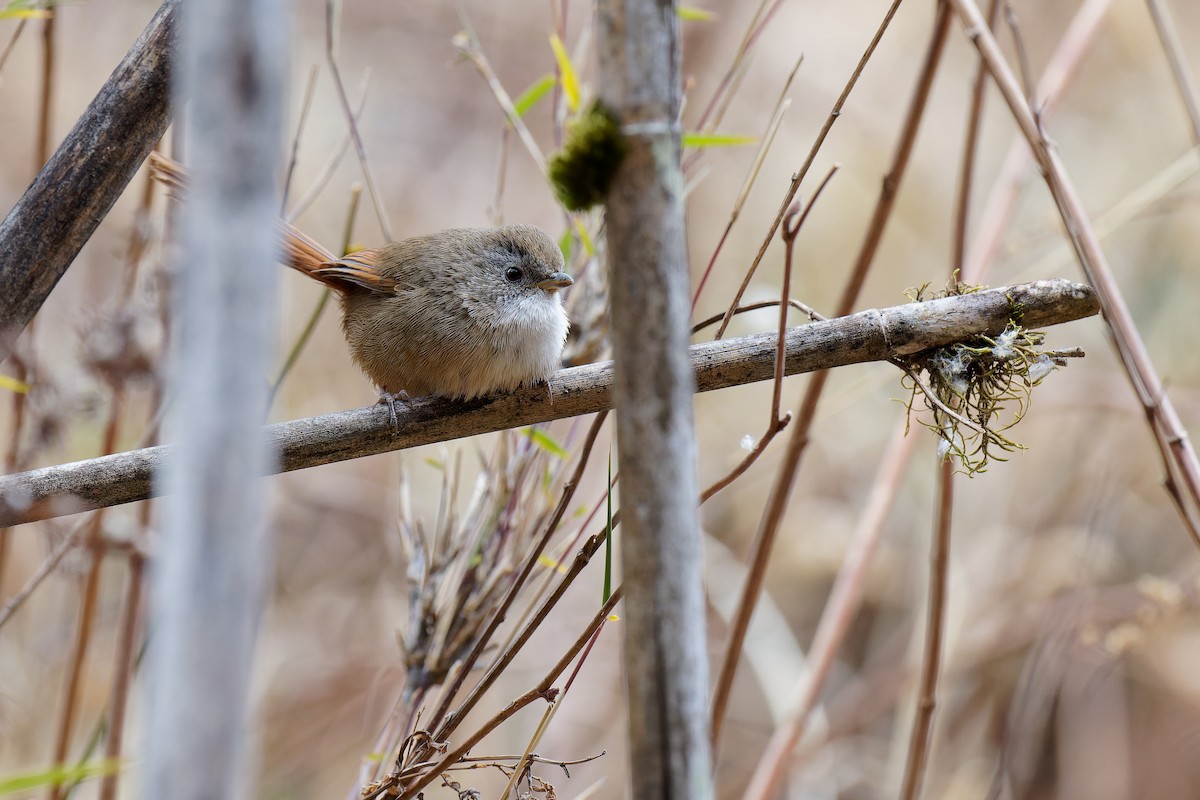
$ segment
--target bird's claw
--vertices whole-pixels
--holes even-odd
[[[399,427],[398,421],[397,402],[403,402],[405,406],[409,406],[411,401],[406,391],[403,390],[397,393],[380,392],[380,397],[378,402],[387,406],[389,410],[389,417],[393,434],[397,434]]]

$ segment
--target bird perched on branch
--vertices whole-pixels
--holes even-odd
[[[454,228],[352,253],[340,259],[289,224],[280,222],[286,264],[335,290],[341,302],[343,331],[355,362],[377,386],[396,423],[396,399],[432,394],[454,399],[468,399],[546,380],[558,369],[569,325],[559,290],[572,285],[572,278],[563,271],[563,257],[556,243],[540,229],[526,224],[493,228]],[[155,153],[150,160],[156,177],[180,190],[187,179],[181,165]]]

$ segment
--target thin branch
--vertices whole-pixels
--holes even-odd
[[[802,677],[796,693],[799,701],[772,736],[756,769],[754,780],[770,785],[778,785],[792,761],[792,752],[808,727],[808,720],[824,687],[841,644],[853,623],[867,580],[867,574],[904,475],[904,471],[918,440],[907,434],[903,420],[896,430],[880,464],[863,512],[847,547],[847,553],[831,590],[808,652],[809,671]]]
[[[1041,168],[1080,263],[1091,285],[1095,288],[1120,359],[1141,404],[1164,463],[1164,485],[1196,545],[1200,548],[1200,460],[1156,371],[1079,197],[1056,150],[1046,139],[1034,115],[1022,95],[1017,81],[973,0],[947,0],[960,17],[973,44],[978,48]]]
[[[299,198],[293,208],[284,215],[285,221],[292,222],[309,208],[332,177],[350,145],[352,140],[352,132],[348,129],[338,146],[334,148],[305,193]],[[364,111],[370,85],[371,74],[369,69],[364,71],[360,84],[359,99],[353,116],[356,125]]]
[[[546,160],[530,130],[516,110],[510,96],[503,86],[488,60],[463,8],[459,5],[458,9],[460,20],[464,27],[463,35],[454,40],[460,52],[470,60],[485,81],[509,123],[518,135],[540,172],[546,173]]]
[[[528,554],[522,568],[513,579],[511,585],[453,680],[447,682],[447,688],[431,718],[430,726],[439,726],[438,739],[448,735],[450,719],[446,715],[468,673],[473,669],[515,600],[562,520],[587,466],[593,447],[607,415],[607,411],[601,411],[593,422],[579,454],[578,462],[574,471],[563,487],[559,501],[545,527],[542,535]],[[452,718],[460,721],[473,708],[499,671],[490,668],[488,674],[475,685],[466,699],[455,711]],[[506,649],[512,658],[525,642],[519,638]],[[505,662],[503,655],[495,663]]]
[[[790,104],[787,94],[804,58],[801,54],[786,80],[749,170],[737,195],[728,220],[706,267],[693,293],[691,308],[694,313],[698,300],[715,265],[717,259],[755,183],[780,127],[784,116]]]
[[[1028,147],[1017,133],[995,180],[981,215],[978,234],[973,238],[967,261],[963,266],[961,281],[973,284],[982,282],[998,248],[1015,208],[1020,186],[1032,163]],[[1038,85],[1039,118],[1043,125],[1057,106],[1095,40],[1113,0],[1084,0],[1048,62]]]
[[[942,642],[945,624],[949,552],[953,505],[954,461],[942,457],[940,465],[940,479],[937,516],[931,543],[928,605],[924,647],[917,703],[910,740],[910,746],[900,796],[902,800],[915,800],[919,795],[928,757],[928,751],[936,700],[936,688],[940,671]]]
[[[455,749],[445,756],[423,776],[407,786],[400,796],[400,800],[409,800],[447,769],[460,761],[480,740],[519,710],[540,698],[552,700],[557,691],[552,688],[554,683],[582,650],[587,646],[593,635],[604,623],[622,597],[621,587],[618,587],[585,628],[581,634],[538,685],[511,702],[499,713],[489,720]]]
[[[80,681],[83,673],[92,636],[93,624],[101,582],[101,568],[105,554],[103,538],[103,525],[105,510],[101,509],[91,516],[85,538],[90,563],[84,582],[75,637],[63,692],[53,762],[59,764],[66,763],[76,715]],[[107,455],[115,451],[124,395],[119,386],[114,386],[111,392],[108,416],[104,431],[102,449]],[[54,783],[48,796],[53,800],[63,797],[63,783]]]
[[[956,202],[952,262],[955,269],[962,270],[966,255],[966,243],[970,212],[970,198],[975,175],[975,162],[979,140],[987,75],[983,61],[979,59],[973,86],[965,135]],[[994,27],[998,16],[1002,0],[990,0],[988,15],[988,25]]]
[[[383,203],[382,195],[377,188],[364,143],[341,76],[337,58],[337,44],[335,38],[335,0],[326,0],[326,52],[327,60],[347,125],[352,138],[364,178],[382,233],[388,242],[394,241],[388,216]]]
[[[712,741],[718,743],[725,712],[744,641],[762,586],[770,553],[791,496],[816,410],[829,373],[822,370],[815,375],[806,388],[791,434],[755,537],[748,574],[733,622],[712,704]],[[847,280],[837,307],[839,315],[853,307],[877,251],[913,148],[917,132],[949,32],[951,16],[945,2],[939,2],[931,36],[897,142],[890,169],[883,179],[879,198],[861,245],[853,270]],[[761,785],[752,785],[747,791],[747,797],[767,797],[772,792]]]
[[[867,63],[872,56],[900,5],[901,0],[894,0],[888,10],[830,112],[799,171],[794,175],[776,216],[740,287],[731,301],[725,317],[716,335],[717,340],[722,337],[755,272],[786,213],[833,125],[840,116],[843,108]]]
[[[41,92],[39,107],[34,170],[41,170],[48,158],[50,153],[52,134],[51,130],[54,94],[53,76],[56,57],[56,37],[58,9],[55,5],[51,4],[44,9],[47,15],[43,23],[42,34],[42,59]]]
[[[1184,49],[1175,24],[1165,0],[1147,0],[1147,7],[1160,39],[1178,90],[1188,116],[1193,144],[1200,145],[1200,92],[1188,68]]]
[[[314,63],[310,68],[309,74],[300,108],[296,125],[296,130],[292,139],[291,147],[283,184],[283,189],[280,207],[281,216],[285,214],[293,177],[298,160],[299,149],[301,138],[312,102],[318,70],[318,66]]]
[[[176,28],[176,11],[182,0],[166,0],[159,10],[19,201],[0,225],[0,362],[7,358],[18,335],[27,325],[164,132],[170,120],[168,67]]]
[[[515,392],[459,402],[432,397],[414,399],[398,416],[398,427],[393,431],[388,410],[378,405],[267,426],[268,441],[279,454],[278,471],[287,471],[594,412],[611,407],[612,361],[561,370],[545,385],[524,388]],[[996,335],[1005,328],[1015,303],[1023,307],[1025,325],[1034,329],[1096,314],[1096,299],[1088,287],[1059,279],[991,289],[965,295],[872,310],[788,329],[786,371],[788,375],[903,356],[984,334]],[[0,527],[149,498],[153,472],[161,465],[169,448],[158,446],[0,477]],[[777,335],[768,333],[694,345],[689,349],[698,391],[709,391],[773,378]]]
[[[36,572],[28,578],[24,586],[9,599],[0,613],[0,630],[4,627],[16,612],[32,594],[57,567],[64,557],[78,542],[83,531],[90,525],[91,516],[78,521],[68,532],[41,564]]]

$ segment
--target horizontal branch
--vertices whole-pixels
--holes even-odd
[[[379,405],[268,425],[267,439],[279,454],[279,471],[288,471],[600,411],[611,407],[612,361],[560,370],[546,386],[527,387],[511,393],[458,402],[432,397],[414,399],[398,418],[398,430],[392,430],[387,409]],[[998,334],[1016,313],[1029,329],[1058,324],[1097,314],[1098,304],[1091,288],[1061,279],[991,289],[969,294],[863,312],[792,328],[787,331],[785,372],[789,375],[904,356],[986,334]],[[170,451],[168,446],[157,446],[0,477],[0,528],[145,499],[156,493],[152,480]],[[773,375],[776,335],[769,333],[697,344],[689,349],[699,391],[708,391],[770,379]]]

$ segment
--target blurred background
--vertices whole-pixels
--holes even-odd
[[[1097,317],[1048,330],[1047,346],[1088,352],[1037,388],[1028,415],[1010,434],[1029,449],[957,483],[944,666],[925,796],[985,797],[1002,762],[1022,797],[1183,798],[1200,793],[1200,575],[1197,552],[1161,486],[1162,466],[1141,410]],[[401,464],[412,497],[408,517],[433,528],[447,465],[462,459],[461,507],[497,435],[311,469],[270,479],[275,580],[260,638],[255,715],[262,732],[257,795],[272,798],[352,797],[406,676],[397,633],[408,629],[406,563],[399,534]],[[1045,124],[1100,231],[1124,295],[1186,428],[1200,427],[1200,275],[1199,152],[1145,2],[1113,0],[1078,51],[1077,71]],[[503,221],[536,223],[558,238],[570,229],[531,156],[506,126],[492,90],[453,41],[465,24],[452,3],[359,1],[340,7],[337,54],[369,159],[394,236]],[[166,200],[139,215],[145,177],[140,174],[51,296],[21,345],[31,387],[16,438],[11,391],[0,392],[0,440],[20,470],[93,456],[143,445],[157,408]],[[739,797],[776,724],[793,704],[817,621],[905,412],[897,370],[880,364],[837,369],[826,388],[737,681],[716,770],[720,797]],[[787,797],[893,797],[904,765],[919,657],[937,469],[933,435],[913,424],[915,446],[868,574],[863,600],[792,769]],[[800,54],[783,123],[695,308],[696,320],[724,311],[774,218],[786,190],[888,5],[880,0],[784,0],[758,35],[719,131],[761,138]],[[793,295],[827,314],[834,308],[878,196],[933,24],[934,3],[910,1],[898,13],[799,192],[805,202],[832,164],[840,165],[797,240]],[[897,305],[912,286],[945,284],[951,270],[955,197],[976,56],[955,22],[898,202],[858,307]],[[54,762],[90,552],[78,547],[0,631],[0,776]],[[624,797],[627,767],[618,621],[606,627],[537,752],[554,761],[606,755],[570,769],[538,768],[560,797]],[[590,3],[462,3],[461,7],[497,80],[514,98],[556,68],[548,34],[561,28],[588,97],[595,94]],[[130,505],[107,512],[91,642],[79,672],[67,760],[83,758],[109,705],[133,553],[155,546],[155,514]],[[155,3],[82,2],[58,6],[50,134],[56,144],[153,14]],[[312,67],[318,67],[286,206],[293,209],[345,141],[347,126],[325,59],[326,6],[307,0],[294,4],[289,138],[299,123]],[[775,472],[785,433],[748,472],[702,507],[708,561],[710,653],[719,663],[731,602]],[[0,206],[10,208],[35,174],[43,22],[30,20],[0,72]],[[1027,168],[984,284],[1080,276],[1050,198],[1035,171]],[[331,304],[279,390],[271,418],[289,420],[373,403],[376,393],[350,361]],[[689,165],[689,227],[694,286],[708,264],[757,152],[754,146],[703,148]],[[707,0],[708,21],[684,21],[685,129],[693,129],[731,64],[757,4]],[[762,383],[696,397],[702,486],[729,472],[766,427],[771,387]],[[601,555],[475,713],[479,723],[538,681],[600,606]],[[331,249],[339,248],[360,166],[351,147],[295,224]],[[1080,5],[1075,2],[1012,2],[1031,75],[1040,77]],[[0,597],[13,596],[79,519],[70,518],[11,529]],[[995,90],[987,89],[969,241],[1017,130]],[[278,338],[281,364],[307,325],[322,287],[280,268]],[[582,336],[603,337],[601,265],[575,239],[573,317]],[[604,428],[563,533],[602,525],[610,431]],[[477,755],[522,753],[541,711],[527,708],[481,744]],[[524,115],[542,152],[557,150],[562,102],[551,92]],[[1200,4],[1169,1],[1192,75],[1200,74]],[[746,295],[750,301],[777,297],[784,258],[773,242]],[[381,229],[365,196],[349,239],[358,247],[383,244]],[[141,684],[134,679],[124,754],[137,762]],[[547,430],[574,455],[587,425],[565,420]],[[775,311],[739,315],[731,336],[772,329]],[[150,232],[133,291],[128,291],[131,234]],[[456,778],[495,797],[504,783],[494,769]],[[783,407],[796,408],[806,377],[786,380]],[[19,21],[0,18],[0,43],[13,37]],[[94,797],[94,781],[72,791]]]

